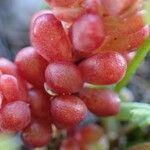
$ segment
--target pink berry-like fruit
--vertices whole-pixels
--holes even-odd
[[[77,66],[71,63],[65,62],[56,62],[58,63],[53,63],[49,64],[45,72],[45,76],[46,82],[51,90],[57,93],[62,94],[76,93],[77,92],[81,89],[83,84],[83,80],[80,72]]]
[[[78,124],[85,118],[87,113],[87,109],[86,105],[82,102],[82,100],[75,96],[60,96],[55,98],[54,98],[51,103],[51,115],[53,119],[54,123],[60,127],[65,128],[73,126]]]
[[[80,98],[84,101],[88,108],[91,112],[98,116],[104,116],[104,117],[116,115],[120,110],[120,99],[118,95],[114,92],[110,90],[106,89],[100,90],[84,88],[84,89],[81,90],[79,94]]]
[[[79,64],[79,68],[82,74],[85,81],[91,83],[96,84],[107,85],[116,83],[120,81],[124,76],[126,72],[127,67],[127,63],[124,57],[120,54],[116,52],[111,51],[109,52],[105,52],[97,54],[91,57],[84,60]]]

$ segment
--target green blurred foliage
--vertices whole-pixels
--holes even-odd
[[[20,146],[21,148],[21,143],[19,141],[14,135],[10,134],[0,134],[0,150],[20,150],[21,149]]]
[[[146,12],[146,15],[145,16],[147,24],[150,25],[150,0],[146,0],[144,4],[144,8]]]
[[[121,110],[117,117],[119,120],[124,121],[130,121],[128,122],[132,123],[136,126],[138,126],[142,128],[146,127],[150,125],[150,105],[145,103],[129,102],[122,102],[121,106]]]

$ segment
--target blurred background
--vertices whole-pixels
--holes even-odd
[[[29,40],[29,28],[30,20],[33,14],[39,10],[41,9],[42,5],[44,5],[42,0],[18,0],[0,0],[0,56],[7,57],[11,59],[13,59],[17,51],[21,48],[25,46],[30,45]]]
[[[33,14],[39,10],[45,7],[46,5],[43,0],[0,0],[0,57],[6,57],[12,60],[13,60],[17,52],[22,48],[30,45],[29,36],[29,31],[30,21]],[[136,74],[129,84],[128,89],[124,89],[124,93],[129,96],[130,100],[141,101],[143,101],[147,103],[150,103],[150,53],[142,63]],[[8,137],[0,137],[0,150],[17,150],[17,146],[13,143],[17,142],[20,143],[22,142],[16,138],[18,137],[13,138],[12,137],[10,141]],[[5,144],[11,141],[11,145]]]

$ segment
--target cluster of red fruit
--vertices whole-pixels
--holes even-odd
[[[40,147],[48,144],[51,138],[51,124],[55,124],[57,128],[69,128],[78,124],[86,117],[87,109],[98,116],[111,116],[117,114],[120,108],[120,99],[116,93],[107,89],[96,90],[85,87],[85,83],[104,85],[110,85],[115,84],[121,80],[124,76],[127,68],[127,62],[125,58],[121,53],[128,55],[128,53],[138,48],[149,35],[149,28],[145,25],[144,18],[144,14],[142,10],[142,0],[55,0],[46,0],[53,7],[52,12],[48,10],[41,11],[34,16],[31,23],[31,34],[30,34],[32,46],[22,49],[17,55],[14,63],[4,58],[0,58],[0,69],[1,73],[0,80],[0,128],[2,132],[6,131],[21,132],[21,136],[24,142],[33,147]]]
[[[62,142],[60,146],[60,150],[93,150],[93,145],[97,145],[95,144],[102,146],[100,147],[104,147],[106,143],[104,143],[100,142],[104,139],[105,139],[104,132],[102,128],[94,124],[89,124],[91,125],[88,125],[79,129],[78,128],[74,128],[74,130],[71,130],[67,132],[67,138]]]

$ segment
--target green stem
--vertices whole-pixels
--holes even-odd
[[[150,50],[150,36],[147,40],[146,39],[144,43],[141,47],[137,52],[136,56],[134,58],[128,66],[128,69],[124,78],[116,85],[115,90],[115,91],[119,93],[122,88],[127,85],[127,84],[134,74],[138,68],[140,64],[146,56]]]
[[[110,138],[108,139],[112,141],[113,140],[117,138],[118,136],[119,123],[118,120],[117,121],[115,117],[109,117],[107,118],[102,118],[104,119],[101,118],[102,121],[107,134],[107,137]]]

